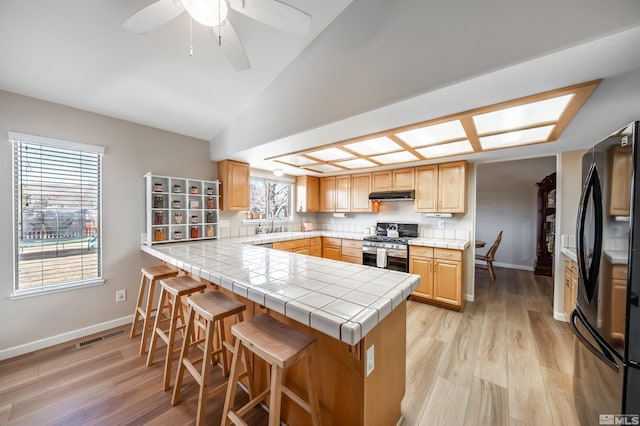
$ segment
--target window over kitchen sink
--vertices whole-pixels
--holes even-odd
[[[244,220],[292,220],[292,198],[293,184],[290,182],[251,177],[250,182],[250,211],[244,213]]]

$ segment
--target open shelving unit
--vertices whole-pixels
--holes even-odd
[[[148,173],[144,175],[146,188],[146,228],[145,243],[149,245],[161,243],[213,239],[217,239],[218,234],[219,210],[219,181],[207,181],[195,179],[161,176]]]

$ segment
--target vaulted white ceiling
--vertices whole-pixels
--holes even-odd
[[[602,77],[603,81],[553,148],[557,152],[591,144],[608,129],[640,116],[640,3],[636,0],[505,1],[437,0],[285,0],[313,16],[311,35],[304,37],[283,33],[231,11],[231,18],[251,62],[252,70],[235,73],[209,30],[194,23],[193,32],[194,56],[189,56],[189,20],[186,14],[143,36],[130,34],[119,24],[152,0],[1,0],[0,5],[0,89],[31,96],[211,141],[211,159],[236,158],[267,169],[280,166],[261,160],[266,157],[337,141]],[[495,156],[529,156],[547,152],[543,145],[491,154]],[[490,158],[476,154],[469,157],[480,160]]]

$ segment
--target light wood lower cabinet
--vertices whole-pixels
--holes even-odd
[[[362,264],[362,241],[346,239],[342,239],[341,246],[341,261],[348,262],[356,264]]]
[[[342,242],[340,238],[322,237],[322,257],[335,260],[342,260]]]
[[[458,250],[414,246],[410,246],[409,273],[421,275],[421,285],[410,295],[413,300],[430,303],[457,310],[461,310],[463,306],[462,293],[463,284],[462,269],[462,251]]]
[[[564,262],[564,308],[565,314],[568,317],[575,308],[577,296],[577,263],[571,259],[565,257]]]
[[[627,276],[628,270],[626,265],[613,265],[611,269],[611,337],[621,343],[624,343],[626,315],[627,285]]]
[[[320,237],[316,237],[312,238],[308,238],[276,242],[273,243],[272,248],[279,250],[308,255],[313,255],[318,252]]]

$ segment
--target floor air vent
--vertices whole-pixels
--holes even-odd
[[[107,340],[125,333],[125,329],[121,329],[101,336],[94,337],[77,343],[76,344],[76,348],[80,348],[97,343],[103,341]]]

